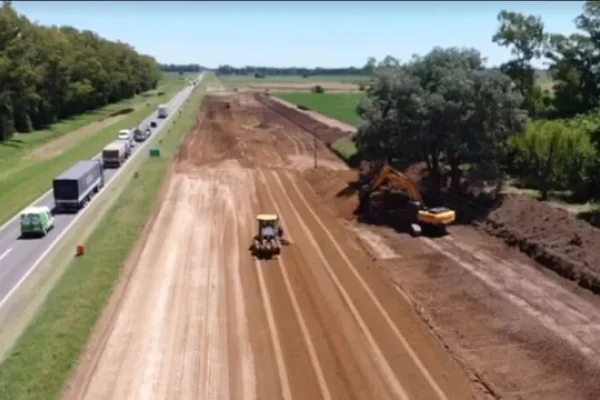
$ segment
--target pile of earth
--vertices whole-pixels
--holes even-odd
[[[304,173],[304,177],[312,187],[323,202],[329,205],[338,216],[347,220],[351,220],[355,218],[355,212],[358,207],[358,200],[356,183],[358,179],[358,173],[353,170],[333,170],[322,168],[308,170]]]
[[[493,210],[480,225],[487,232],[504,240],[507,244],[515,246],[541,264],[567,278],[575,281],[581,286],[591,290],[596,293],[600,292],[600,230],[577,218],[569,212],[521,195],[509,195],[504,198],[500,206]]]

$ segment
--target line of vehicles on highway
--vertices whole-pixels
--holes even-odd
[[[132,129],[125,129],[118,131],[117,139],[105,146],[99,159],[87,160],[82,160],[55,178],[52,187],[54,202],[54,209],[47,206],[31,206],[24,210],[20,215],[21,238],[36,237],[44,237],[54,226],[55,220],[53,215],[61,213],[76,213],[87,205],[92,198],[96,194],[104,187],[106,181],[104,169],[120,168],[131,155],[136,144],[140,144],[148,139],[152,133],[152,129],[157,127],[157,121],[152,120],[146,128],[138,126]],[[168,105],[160,104],[157,110],[158,119],[166,119],[169,113]]]

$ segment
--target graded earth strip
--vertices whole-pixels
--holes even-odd
[[[312,160],[313,138],[249,96],[207,96],[204,118],[181,146],[165,199],[132,276],[127,291],[106,340],[92,361],[85,360],[79,369],[91,368],[90,383],[74,398],[220,399],[368,399],[473,399],[466,376],[413,313],[409,305],[361,252],[355,238],[327,213],[300,174],[304,167],[295,160]],[[277,259],[254,261],[248,249],[257,228],[256,213],[277,212],[291,242]],[[319,159],[335,163],[335,157],[319,144]]]

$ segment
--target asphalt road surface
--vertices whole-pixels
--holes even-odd
[[[45,237],[37,239],[20,239],[20,221],[18,215],[0,229],[0,309],[14,291],[43,258],[47,249],[62,237],[64,232],[70,228],[77,215],[86,212],[85,208],[77,214],[63,214],[55,215],[55,226]],[[157,120],[157,127],[152,130],[151,137],[162,129],[166,121],[173,117],[192,92],[192,87],[187,85],[169,101],[169,116],[165,119],[158,119],[156,110],[142,122],[139,126],[148,126],[151,120]],[[121,170],[130,166],[129,161],[135,157],[139,157],[141,153],[145,153],[151,139],[147,139],[144,143],[136,143],[131,156],[120,169],[105,169],[106,185]],[[51,190],[43,197],[30,205],[54,207],[54,202]],[[115,139],[118,134],[115,130]],[[52,182],[48,182],[49,188]],[[99,153],[96,158],[100,157]]]

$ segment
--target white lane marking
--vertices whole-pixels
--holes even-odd
[[[37,268],[41,262],[47,255],[60,241],[69,231],[71,226],[80,218],[84,215],[87,210],[87,208],[80,211],[68,224],[64,229],[40,256],[29,268],[27,271],[15,285],[4,297],[0,302],[0,310],[8,300],[25,281]],[[177,111],[187,98],[191,92],[190,87],[186,87],[174,97],[175,102],[178,103],[175,108]],[[120,167],[106,184],[104,188],[98,195],[93,197],[90,204],[105,192],[108,187],[120,173],[124,171],[130,163],[126,162],[121,169]],[[140,150],[149,145],[150,141],[148,140],[138,147],[134,151],[130,160],[142,153]],[[153,136],[157,134],[165,126],[167,121],[177,114],[173,112],[166,118],[164,123],[159,126]],[[185,97],[182,93],[186,92]],[[204,77],[203,73],[200,79]]]
[[[0,233],[5,229],[12,223],[28,208],[35,205],[43,200],[52,193],[52,188],[47,191],[19,212],[15,214],[12,218],[4,223],[0,228]],[[145,120],[144,118],[142,125],[146,123],[150,120],[155,118],[154,115],[158,113],[155,109]],[[189,89],[189,86],[187,86],[179,92],[173,97],[169,103],[169,107],[171,102],[177,99],[181,94],[185,90]],[[92,159],[98,159],[101,157],[102,151],[93,156]],[[162,129],[163,123],[157,130]],[[202,80],[203,78],[203,74],[199,79]],[[175,111],[180,107],[178,106]],[[173,113],[169,113],[169,117],[170,115]],[[156,132],[152,133],[155,134]]]
[[[10,248],[5,251],[5,252],[0,255],[0,261],[8,255],[12,250],[12,248]]]

